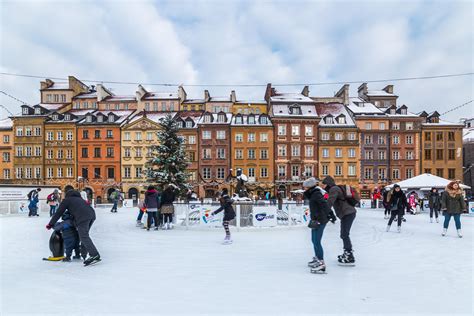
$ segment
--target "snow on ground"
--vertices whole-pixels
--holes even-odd
[[[384,231],[386,224],[381,211],[359,210],[353,229],[352,236],[357,263],[357,267],[339,267],[335,261],[343,246],[338,236],[339,226],[328,224],[323,241],[328,269],[327,275],[310,274],[306,264],[313,256],[309,229],[302,227],[266,229],[242,229],[238,232],[233,231],[234,245],[225,246],[220,244],[224,236],[222,229],[155,231],[145,231],[135,227],[135,211],[121,209],[116,215],[100,209],[91,234],[104,260],[97,265],[85,268],[81,263],[44,262],[41,258],[49,255],[48,242],[50,234],[44,227],[47,222],[46,213],[37,218],[14,215],[0,217],[1,255],[0,315],[20,314],[135,314],[186,315],[209,314],[220,315],[239,314],[272,315],[335,314],[460,314],[473,315],[473,233],[474,217],[462,216],[464,239],[457,238],[452,222],[447,237],[441,237],[441,224],[429,223],[427,213],[414,216],[408,215],[401,234]]]

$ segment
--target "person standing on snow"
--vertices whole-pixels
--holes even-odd
[[[232,242],[231,236],[229,228],[229,222],[235,218],[236,214],[232,206],[233,202],[228,193],[228,189],[224,188],[222,191],[221,196],[219,200],[221,205],[217,210],[211,213],[211,217],[221,212],[222,211],[224,211],[223,224],[223,226],[225,230],[226,235],[223,244],[231,244]]]
[[[432,224],[433,220],[433,212],[435,215],[436,220],[437,224],[439,222],[438,218],[438,214],[441,208],[441,197],[438,191],[438,189],[433,187],[428,195],[429,206],[430,210],[430,221]]]
[[[37,188],[36,190],[32,190],[28,195],[29,203],[28,207],[29,211],[29,217],[34,216],[39,216],[38,212],[39,194],[40,190],[41,192],[41,188]]]
[[[386,230],[388,232],[394,219],[398,216],[398,232],[401,233],[401,225],[403,216],[408,203],[406,196],[399,185],[395,184],[393,190],[389,203],[391,214]]]
[[[113,203],[113,206],[111,210],[112,213],[117,213],[118,203],[121,198],[121,197],[120,193],[118,189],[116,189],[111,193],[110,198]]]
[[[52,192],[54,193],[49,194],[47,198],[47,201],[50,207],[50,216],[51,218],[54,214],[58,205],[59,205],[59,193],[58,189],[56,189]]]
[[[73,224],[77,230],[81,244],[89,254],[89,258],[84,261],[84,265],[87,266],[101,261],[100,255],[89,235],[90,230],[96,218],[95,210],[82,199],[80,192],[73,190],[68,191],[64,200],[60,204],[56,212],[46,226],[49,231],[63,215],[68,210],[73,218]]]
[[[457,233],[459,238],[462,238],[461,226],[460,217],[462,213],[466,210],[466,204],[463,197],[462,191],[458,183],[452,180],[447,186],[445,190],[442,195],[441,202],[441,208],[445,217],[442,236],[446,235],[449,224],[451,217],[453,217],[456,225]]]
[[[145,194],[144,206],[147,210],[147,231],[149,231],[151,227],[151,223],[153,219],[155,226],[155,230],[158,230],[159,224],[157,214],[158,210],[160,207],[160,196],[157,190],[156,190],[154,186],[150,185],[147,190]]]
[[[328,192],[328,204],[329,208],[334,207],[337,216],[341,221],[340,237],[343,241],[343,245],[344,251],[342,255],[338,256],[338,263],[352,266],[355,262],[352,245],[350,238],[350,231],[356,216],[356,208],[347,202],[345,194],[341,188],[335,184],[335,180],[331,176],[327,176],[322,182],[322,188]]]
[[[162,216],[163,216],[163,228],[166,229],[171,229],[173,220],[174,208],[173,203],[176,199],[176,195],[174,191],[174,186],[171,184],[167,186],[167,187],[163,192],[161,196],[161,207],[160,211]]]

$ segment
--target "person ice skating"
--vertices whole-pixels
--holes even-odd
[[[174,191],[174,186],[172,185],[168,185],[161,195],[161,206],[160,210],[162,218],[163,224],[163,229],[167,230],[168,229],[172,229],[173,218],[174,210],[173,202],[175,201],[176,197],[176,195]]]
[[[160,196],[158,192],[153,185],[150,185],[147,190],[145,194],[144,207],[146,207],[147,211],[147,231],[149,231],[151,227],[152,219],[155,225],[155,230],[158,230],[159,224],[157,214],[158,210],[160,207]]]
[[[145,201],[140,201],[137,206],[139,210],[139,213],[137,217],[137,222],[136,226],[139,227],[143,226],[142,220],[144,213],[145,215],[146,208],[144,202]]]
[[[113,205],[111,211],[113,213],[117,213],[118,203],[121,198],[121,197],[120,193],[118,189],[116,189],[111,193],[110,198],[113,203]]]
[[[388,219],[390,216],[390,208],[389,201],[392,194],[392,190],[390,190],[387,188],[385,188],[383,193],[383,197],[384,215],[384,219]]]
[[[101,258],[99,253],[89,235],[90,230],[96,218],[95,210],[82,199],[80,192],[71,189],[66,195],[65,199],[61,202],[56,212],[46,226],[48,230],[52,228],[57,221],[62,217],[67,209],[73,218],[73,224],[77,230],[81,244],[89,254],[89,258],[84,261],[84,265],[86,266],[100,262]]]
[[[58,222],[54,225],[54,230],[61,232],[62,237],[64,244],[65,254],[64,262],[70,262],[73,251],[74,249],[75,255],[72,259],[81,259],[80,250],[79,236],[77,231],[75,227],[73,226],[72,217],[67,210],[61,217],[62,221]]]
[[[30,191],[28,195],[29,205],[28,204],[29,213],[28,215],[29,217],[34,216],[39,216],[38,212],[39,194],[40,190],[41,192],[41,188],[38,188],[35,190]]]
[[[408,211],[414,215],[418,213],[417,212],[416,208],[418,204],[417,201],[417,194],[413,191],[412,191],[409,196],[408,199]]]
[[[211,216],[214,216],[224,210],[223,225],[226,235],[223,244],[228,244],[232,243],[231,234],[229,228],[229,222],[235,218],[236,214],[232,205],[234,201],[230,197],[228,193],[228,188],[223,188],[219,201],[221,206],[218,209],[211,213]]]
[[[401,225],[405,209],[407,205],[407,200],[406,196],[399,185],[395,184],[393,190],[389,203],[391,214],[386,230],[388,232],[390,229],[392,223],[397,216],[398,229],[397,229],[400,234],[401,230]]]
[[[344,251],[342,255],[338,256],[338,262],[343,265],[352,265],[356,262],[353,253],[353,249],[350,237],[350,231],[356,216],[356,208],[348,202],[347,193],[349,192],[344,192],[342,188],[336,185],[335,181],[331,176],[327,176],[322,182],[323,189],[327,191],[328,197],[328,204],[329,208],[334,207],[337,216],[341,221],[340,237],[343,241],[343,245]],[[352,189],[345,186],[345,190]]]
[[[312,273],[321,273],[326,271],[326,266],[324,262],[324,251],[321,242],[326,224],[329,222],[329,216],[330,210],[327,202],[324,198],[320,189],[316,186],[318,181],[313,177],[303,181],[303,187],[305,190],[304,195],[304,199],[309,201],[310,219],[316,225],[311,227],[311,237],[315,255],[312,261],[308,263]]]
[[[51,218],[54,214],[58,205],[59,205],[59,193],[58,189],[55,189],[52,193],[47,196],[47,201],[50,207],[50,216]]]
[[[428,197],[430,212],[430,221],[432,224],[433,220],[433,213],[435,214],[435,218],[437,223],[439,222],[438,218],[438,214],[441,208],[441,197],[439,193],[437,188],[431,188],[430,193],[429,192]]]
[[[460,219],[461,215],[466,209],[466,204],[463,197],[462,191],[458,183],[452,180],[447,186],[441,197],[441,208],[445,217],[443,227],[442,237],[446,235],[449,224],[451,217],[455,218],[454,219],[457,232],[459,238],[462,238],[461,225]]]

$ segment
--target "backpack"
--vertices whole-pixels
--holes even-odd
[[[348,185],[341,185],[337,186],[342,190],[343,193],[345,198],[344,200],[352,206],[356,206],[360,201],[360,195],[358,191],[355,188]]]
[[[54,194],[55,193],[52,193],[48,195],[47,198],[47,202],[53,202],[54,200],[54,196],[53,198]]]
[[[35,190],[31,190],[27,195],[28,200],[31,200],[32,198],[33,192],[37,191]]]

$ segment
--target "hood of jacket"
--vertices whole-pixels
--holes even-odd
[[[66,198],[73,197],[77,197],[81,198],[81,195],[79,191],[75,190],[69,190],[66,194]]]
[[[336,184],[334,178],[330,177],[332,176],[328,176],[323,179],[322,183],[328,185],[330,187],[335,186]]]
[[[146,195],[151,195],[155,193],[157,193],[159,192],[154,189],[150,190],[148,190],[146,191]]]

